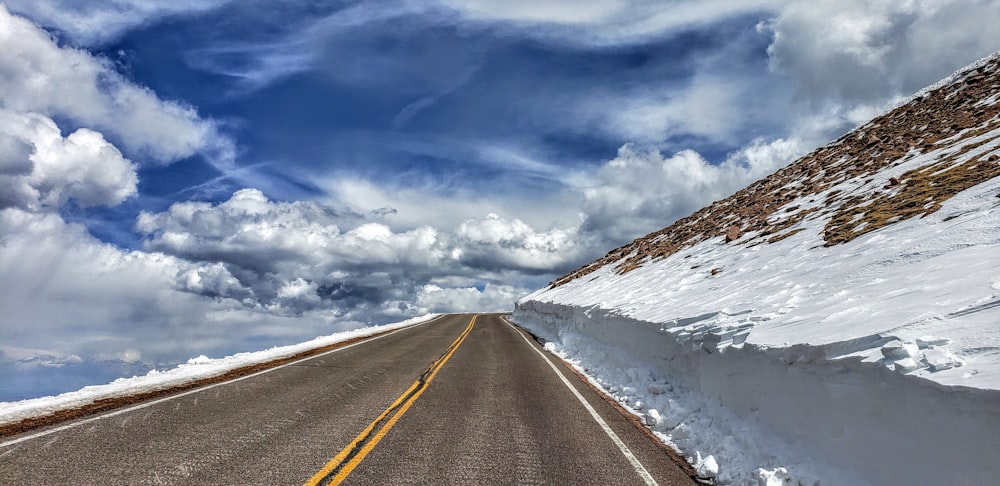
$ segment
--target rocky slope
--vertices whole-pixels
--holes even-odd
[[[857,237],[908,218],[926,216],[940,209],[943,203],[957,193],[1000,175],[1000,155],[987,147],[1000,127],[1000,59],[993,57],[973,65],[934,87],[928,88],[904,104],[742,190],[664,228],[609,252],[606,256],[555,280],[552,285],[558,286],[608,265],[615,265],[618,272],[625,273],[647,262],[665,258],[681,249],[721,235],[736,244],[748,246],[773,243],[801,231],[803,219],[823,219],[825,223],[822,234],[826,246],[849,242]],[[875,177],[929,152],[937,155],[881,183]]]

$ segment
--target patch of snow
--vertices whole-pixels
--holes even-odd
[[[710,455],[704,458],[699,455],[696,459],[695,464],[696,471],[701,478],[716,478],[719,473],[719,467],[714,457]]]
[[[884,357],[891,360],[900,360],[914,357],[918,354],[919,350],[918,346],[914,343],[905,343],[899,340],[895,340],[881,346],[881,352]]]
[[[916,362],[913,358],[909,357],[895,361],[894,362],[894,370],[901,373],[907,373],[915,370],[921,367],[920,363]]]
[[[662,419],[658,410],[654,408],[646,411],[644,418],[644,423],[649,426],[654,426],[659,425]]]
[[[778,467],[772,470],[768,470],[761,468],[755,471],[758,486],[786,486],[792,484],[793,479],[786,469]]]
[[[922,336],[916,339],[916,343],[919,349],[927,349],[936,346],[942,346],[950,344],[951,340],[947,338],[941,338],[933,336]]]

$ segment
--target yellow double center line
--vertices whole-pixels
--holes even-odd
[[[471,331],[478,316],[473,316],[466,328],[422,374],[419,378],[346,447],[304,484],[307,486],[340,484],[380,441],[423,392],[444,364],[458,348]]]

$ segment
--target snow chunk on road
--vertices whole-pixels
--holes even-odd
[[[906,343],[896,340],[881,346],[881,352],[884,357],[891,360],[900,360],[913,357],[918,355],[919,351],[917,344],[911,343]]]
[[[793,483],[793,479],[792,477],[785,468],[780,467],[772,470],[768,470],[760,468],[756,471],[757,477],[757,486],[787,486]]]
[[[654,409],[650,409],[646,411],[644,417],[644,421],[645,425],[650,426],[654,426],[659,425],[662,419],[658,410]]]
[[[925,349],[930,348],[936,346],[944,346],[950,344],[951,340],[947,338],[941,338],[933,336],[922,336],[916,339],[916,343],[919,349]]]
[[[699,455],[696,467],[696,471],[701,478],[716,478],[719,474],[719,467],[713,455],[710,455],[702,459]]]
[[[930,371],[936,372],[951,369],[962,365],[962,360],[945,348],[935,348],[927,351],[924,355],[924,361],[928,364]]]
[[[907,358],[901,359],[894,362],[894,369],[898,372],[903,373],[907,373],[915,370],[921,367],[919,363],[912,358],[908,357]]]

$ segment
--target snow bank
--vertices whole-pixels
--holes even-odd
[[[823,248],[823,220],[804,220],[801,232],[775,243],[752,246],[725,244],[719,236],[619,276],[611,264],[559,287],[540,290],[518,302],[512,319],[549,341],[546,346],[574,363],[644,420],[656,434],[679,449],[701,470],[715,472],[721,484],[989,484],[1000,474],[1000,201],[1000,177],[957,194],[932,215],[901,221],[845,244]]]
[[[100,400],[130,396],[148,392],[166,389],[221,375],[236,369],[289,357],[306,351],[357,338],[402,328],[436,318],[440,314],[430,314],[395,323],[368,327],[335,333],[298,344],[277,347],[255,352],[240,353],[222,358],[209,358],[203,355],[193,358],[175,368],[163,371],[153,370],[146,375],[118,379],[109,384],[84,387],[77,391],[64,393],[56,396],[43,397],[13,402],[0,402],[0,425],[17,422],[27,418],[46,415],[62,410],[78,408]]]

